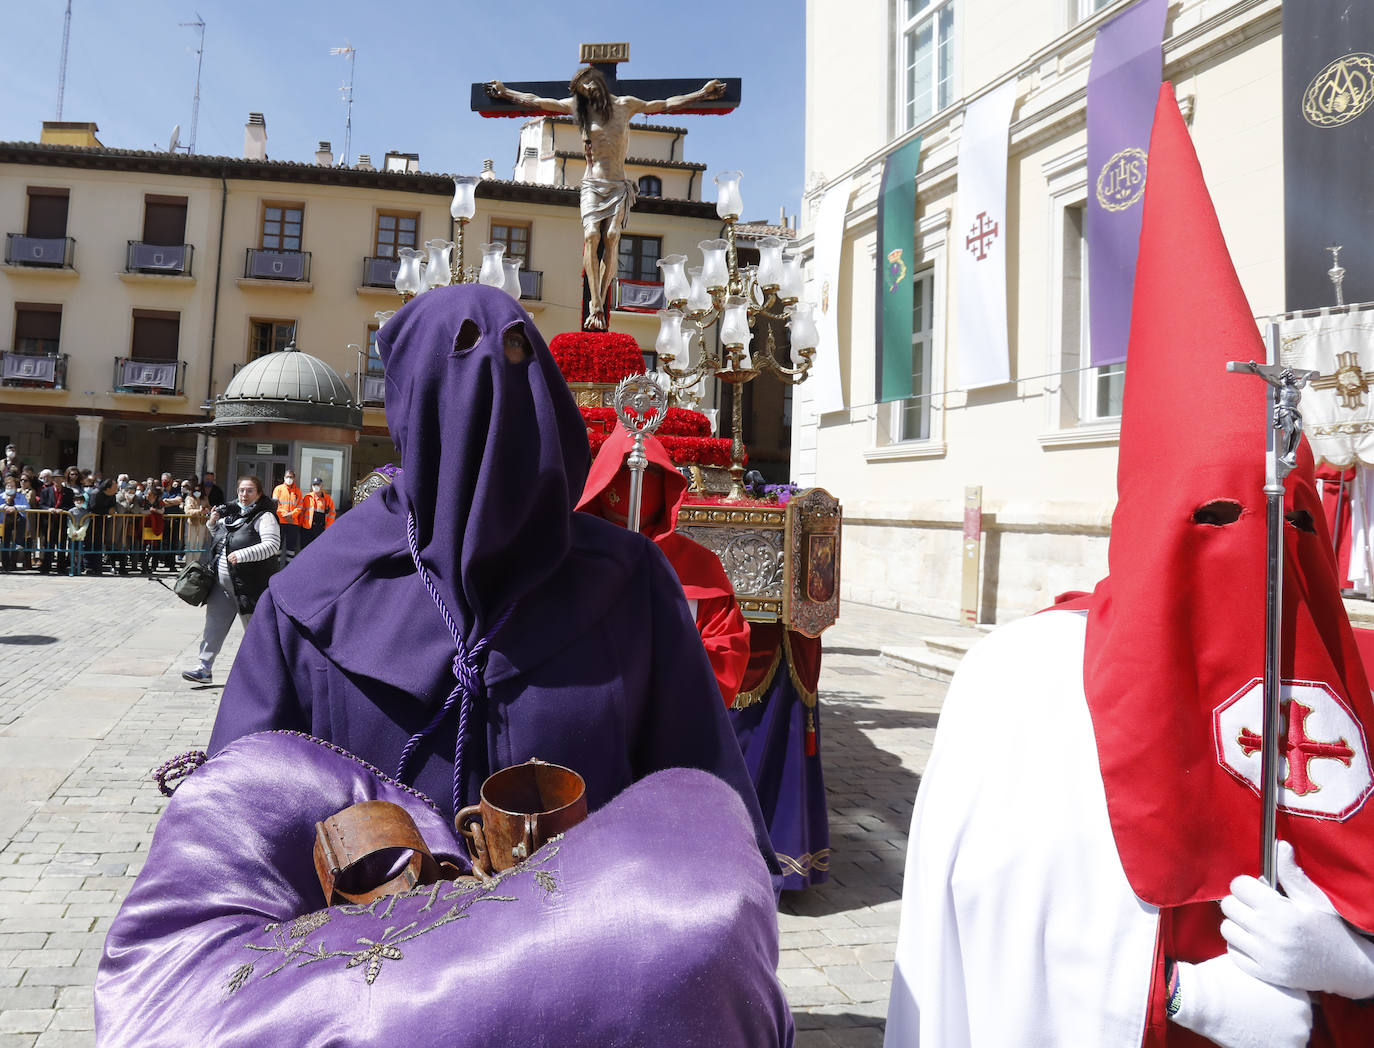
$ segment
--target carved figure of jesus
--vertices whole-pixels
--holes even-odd
[[[484,85],[490,98],[511,101],[533,109],[576,116],[582,135],[587,166],[581,185],[581,214],[583,229],[583,267],[588,281],[590,304],[585,329],[598,331],[607,329],[606,306],[611,283],[617,274],[619,239],[637,195],[637,186],[626,178],[624,166],[631,118],[638,113],[652,114],[669,112],[724,95],[726,84],[713,79],[694,92],[659,100],[643,100],[633,96],[612,94],[605,76],[593,66],[578,70],[569,84],[570,97],[558,101],[510,89],[497,79]]]

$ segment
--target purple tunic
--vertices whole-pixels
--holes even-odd
[[[429,724],[454,686],[454,639],[414,567],[407,543],[407,517],[414,515],[418,555],[468,649],[493,634],[469,717],[461,795],[472,804],[487,773],[535,757],[567,765],[584,776],[593,810],[654,770],[682,766],[710,771],[734,787],[752,818],[760,851],[778,874],[759,807],[687,604],[672,569],[650,540],[571,509],[589,467],[585,427],[562,376],[527,314],[504,292],[468,285],[429,291],[397,311],[378,339],[386,369],[388,425],[403,457],[400,478],[349,512],[275,577],[255,613],[224,693],[210,744],[212,754],[244,734],[271,729],[298,730],[331,741],[394,774],[408,741]],[[458,709],[417,745],[407,778],[450,815]],[[529,358],[511,363],[502,336],[518,325],[529,340]]]
[[[680,768],[645,778],[491,885],[448,880],[366,905],[324,906],[311,860],[315,822],[350,804],[375,798],[404,806],[436,856],[450,856],[460,847],[446,820],[427,800],[313,738],[269,732],[237,741],[189,777],[173,797],[154,835],[147,862],[109,931],[95,987],[96,1041],[103,1048],[404,1045],[408,1048],[459,1048],[482,1045],[610,1046],[632,1044],[790,1046],[792,1019],[776,975],[778,933],[768,869],[758,854],[749,814],[731,789],[710,775]]]

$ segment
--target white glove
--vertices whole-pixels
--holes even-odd
[[[1277,878],[1287,897],[1253,877],[1237,877],[1221,906],[1226,918],[1220,927],[1230,955],[1243,972],[1276,985],[1311,991],[1322,991],[1358,1000],[1374,996],[1374,942],[1362,935],[1341,918],[1329,900],[1296,863],[1291,845],[1280,841],[1277,852]]]
[[[1276,987],[1251,977],[1240,970],[1226,953],[1198,964],[1177,962],[1180,1005],[1172,1021],[1211,1040],[1223,1048],[1303,1048],[1308,1044],[1312,1023],[1312,1010],[1309,997],[1305,992]]]

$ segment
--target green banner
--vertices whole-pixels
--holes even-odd
[[[902,400],[912,396],[913,286],[911,268],[914,262],[916,180],[921,140],[919,136],[891,152],[884,161],[877,215],[878,239],[876,293],[876,333],[875,396],[878,403]]]

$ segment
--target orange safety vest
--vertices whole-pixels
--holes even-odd
[[[331,496],[325,492],[321,492],[318,496],[312,491],[305,495],[302,525],[307,531],[312,528],[314,515],[317,511],[325,513],[325,526],[326,530],[333,523],[336,517],[335,507]]]
[[[273,489],[272,497],[277,503],[277,515],[280,523],[287,524],[298,524],[302,503],[302,492],[299,486],[282,484]]]

